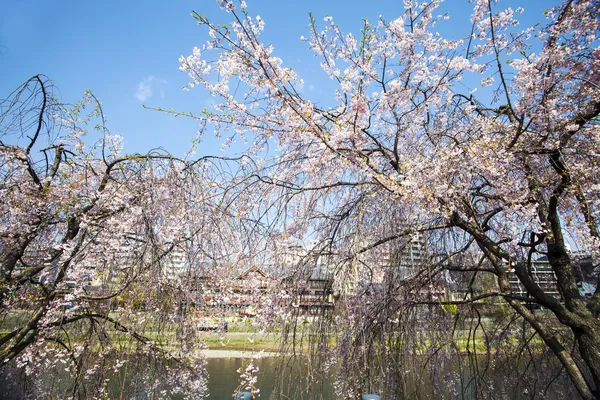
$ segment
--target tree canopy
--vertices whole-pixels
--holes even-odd
[[[428,233],[431,261],[417,277],[422,285],[445,271],[463,272],[469,276],[494,275],[494,288],[471,298],[500,297],[528,324],[557,357],[583,398],[597,397],[600,384],[599,290],[587,298],[578,291],[572,248],[598,256],[598,116],[600,112],[598,31],[600,2],[594,1],[568,1],[546,12],[547,25],[521,28],[518,24],[519,9],[503,9],[492,0],[474,1],[471,23],[461,39],[450,40],[435,32],[446,16],[438,11],[439,1],[405,1],[405,11],[395,20],[366,21],[359,35],[344,33],[330,16],[320,25],[312,15],[306,44],[321,60],[321,67],[337,85],[334,105],[321,107],[300,90],[302,78],[278,56],[275,48],[261,40],[266,22],[250,14],[245,2],[222,1],[222,8],[233,17],[232,24],[218,25],[199,13],[192,14],[208,31],[210,39],[186,58],[182,57],[180,69],[190,75],[190,88],[201,87],[217,98],[213,109],[190,115],[200,121],[205,130],[248,140],[248,154],[260,156],[269,145],[278,147],[255,173],[255,179],[269,190],[267,201],[262,193],[260,204],[272,210],[265,213],[280,222],[271,224],[270,242],[311,240],[315,254],[329,257],[337,277],[378,281],[395,267],[381,261],[391,248],[406,246],[415,235]],[[531,263],[543,257],[550,263],[561,296],[551,296],[531,277]],[[509,274],[514,272],[535,303],[550,311],[555,320],[540,320],[509,285]],[[569,328],[578,353],[570,351],[570,340],[555,335],[554,322]],[[398,293],[379,299],[403,302]]]
[[[570,379],[574,391],[586,400],[600,397],[600,294],[597,271],[591,278],[595,287],[588,297],[582,291],[577,252],[599,259],[600,167],[599,153],[600,72],[600,1],[568,0],[546,12],[546,25],[521,28],[517,20],[522,9],[501,9],[501,2],[477,0],[461,39],[448,39],[436,32],[448,17],[439,11],[440,1],[407,0],[397,20],[364,21],[360,34],[344,33],[330,16],[321,23],[312,14],[305,42],[337,88],[326,107],[301,90],[303,80],[261,36],[268,25],[250,12],[245,2],[218,1],[233,22],[222,25],[197,12],[192,17],[208,31],[208,41],[180,60],[180,69],[191,77],[187,90],[207,90],[216,100],[208,110],[166,112],[198,119],[201,134],[224,136],[224,148],[238,140],[248,144],[239,158],[207,157],[197,160],[177,159],[164,152],[120,156],[117,141],[105,128],[100,108],[86,115],[84,105],[96,103],[92,94],[71,108],[53,98],[43,77],[35,76],[4,102],[0,120],[2,194],[0,296],[4,307],[33,306],[18,328],[0,337],[0,360],[32,360],[43,342],[55,341],[73,355],[68,326],[87,331],[83,349],[94,349],[109,334],[124,332],[148,349],[162,350],[135,328],[147,329],[147,316],[124,325],[136,311],[135,286],[157,284],[143,299],[153,321],[172,321],[186,327],[186,315],[175,310],[176,296],[189,297],[184,285],[173,285],[161,272],[177,245],[200,260],[222,265],[241,262],[269,264],[280,276],[305,281],[319,274],[335,280],[336,312],[321,317],[306,337],[298,327],[298,291],[290,294],[291,303],[284,305],[277,290],[255,318],[267,326],[282,322],[287,354],[295,354],[296,340],[308,340],[308,375],[315,386],[335,369],[338,395],[347,399],[367,390],[412,396],[406,375],[424,379],[419,370],[432,374],[434,396],[450,395],[452,383],[440,389],[439,376],[463,383],[463,370],[456,377],[450,367],[455,359],[469,360],[469,384],[484,396],[494,396],[490,365],[508,360],[515,365],[505,378],[527,378],[542,398],[559,377]],[[105,294],[95,295],[87,291],[84,276],[91,268],[111,277]],[[539,261],[549,264],[557,294],[540,284],[532,270]],[[99,118],[99,143],[89,148],[81,139],[84,126]],[[100,310],[102,302],[120,297],[119,316]],[[185,376],[187,384],[202,394],[204,378]],[[113,263],[106,257],[125,246],[127,259]],[[407,265],[407,252],[418,243],[421,257]],[[83,371],[75,356],[71,369]],[[193,334],[182,343],[195,343]],[[524,296],[512,282],[525,289]]]

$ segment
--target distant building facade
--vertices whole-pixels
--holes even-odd
[[[579,252],[571,253],[571,260],[575,271],[575,275],[580,294],[584,297],[591,297],[597,288],[598,280],[598,264],[589,253]],[[561,301],[561,296],[557,284],[557,279],[551,265],[545,256],[539,259],[531,262],[529,266],[524,265],[528,270],[528,272],[534,282],[546,293]],[[509,274],[509,282],[512,292],[521,297],[532,297],[520,281],[515,272],[511,271]]]

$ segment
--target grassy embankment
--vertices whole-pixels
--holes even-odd
[[[204,342],[209,350],[225,350],[258,352],[262,350],[269,352],[282,351],[282,341],[280,332],[274,332],[266,333],[258,332],[253,328],[251,319],[229,320],[227,332],[211,331],[197,331],[197,337]],[[175,325],[167,324],[160,324],[156,322],[148,321],[145,325],[144,329],[139,332],[165,350],[175,352],[180,349],[180,342],[177,338],[177,330]],[[455,351],[470,352],[494,352],[499,349],[487,348],[483,330],[479,329],[474,331],[462,330],[456,330],[452,341]],[[112,325],[107,323],[105,327],[114,345],[123,351],[132,350],[140,344],[131,338],[129,334],[117,331]],[[24,310],[4,316],[0,323],[0,337],[11,331],[22,324],[27,318],[30,313]],[[74,332],[70,337],[71,344],[76,345],[86,339]],[[304,340],[296,344],[295,352],[301,353],[307,349],[307,344]],[[536,337],[532,339],[532,344],[543,346],[542,340]],[[421,347],[424,352],[430,346],[425,342]],[[310,327],[310,323],[303,327],[307,334]],[[330,344],[334,345],[337,339],[331,337]],[[118,315],[110,315],[118,320]]]

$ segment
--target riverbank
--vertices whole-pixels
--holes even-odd
[[[238,332],[219,333],[213,332],[200,335],[200,339],[206,344],[209,350],[222,351],[231,351],[254,352],[266,351],[267,352],[279,352],[281,349],[281,335],[277,333]]]
[[[252,358],[256,359],[258,358],[277,357],[282,354],[278,352],[258,351],[227,350],[217,350],[207,349],[200,352],[201,356],[207,359],[218,358]]]

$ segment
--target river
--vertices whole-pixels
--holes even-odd
[[[240,376],[239,369],[244,370],[250,361],[250,358],[239,358],[240,355],[248,355],[240,352],[234,352],[221,351],[221,352],[209,354],[207,360],[209,399],[231,399],[234,392],[240,383]],[[270,356],[256,359],[252,362],[259,368],[257,386],[260,390],[260,399],[269,399],[274,385],[276,371],[280,358]],[[23,383],[25,381],[21,372],[12,369],[10,375],[6,374],[0,375],[0,400],[22,400],[25,396]],[[307,386],[300,374],[296,373],[292,380],[287,379],[283,385],[295,391],[300,391]],[[330,379],[328,380],[322,390],[323,400],[335,399]],[[148,396],[142,390],[127,394],[127,399],[147,400]],[[111,393],[115,398],[119,398],[118,393]],[[232,357],[227,357],[227,353],[231,353]],[[306,395],[300,398],[309,399]]]

